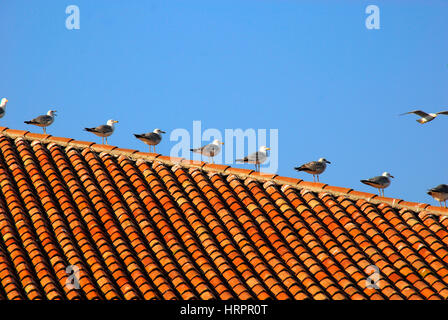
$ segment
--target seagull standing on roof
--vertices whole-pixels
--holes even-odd
[[[155,147],[157,145],[161,142],[162,138],[162,133],[167,133],[158,128],[153,131],[153,132],[141,134],[134,134],[134,136],[138,139],[142,141],[146,144],[149,145],[149,150],[151,153],[151,147],[152,145],[154,149],[154,153],[156,152]]]
[[[381,176],[377,176],[366,180],[361,180],[361,182],[367,185],[377,188],[380,196],[384,196],[384,189],[388,187],[389,186],[391,182],[390,178],[394,178],[390,173],[386,172],[384,172]]]
[[[50,126],[54,121],[54,117],[56,116],[56,110],[49,110],[46,115],[41,115],[29,121],[24,121],[24,123],[38,126],[43,128],[43,131],[45,135],[46,133],[46,127]]]
[[[265,146],[261,146],[259,150],[259,151],[250,154],[242,159],[236,159],[236,162],[250,163],[255,164],[255,171],[260,172],[260,165],[266,161],[267,159],[267,151],[271,149]]]
[[[1,118],[5,115],[6,111],[6,105],[8,101],[6,98],[2,98],[0,102],[0,118]]]
[[[447,207],[447,203],[446,202],[448,199],[448,185],[444,184],[441,184],[437,186],[429,190],[428,190],[427,194],[431,196],[437,201],[441,204],[439,205],[442,206],[442,202],[444,202],[445,208]]]
[[[421,124],[423,124],[429,122],[433,120],[440,114],[444,115],[448,115],[448,111],[443,111],[435,113],[429,113],[429,114],[421,110],[416,110],[409,112],[401,114],[401,115],[414,114],[415,114],[421,117],[422,118],[415,120]]]
[[[213,157],[217,155],[221,152],[221,147],[224,143],[216,139],[211,143],[206,145],[195,149],[190,149],[190,151],[209,157],[211,159],[211,163],[214,163]]]
[[[112,120],[108,120],[106,125],[102,125],[92,128],[86,128],[83,130],[93,133],[98,136],[103,138],[102,139],[102,144],[104,144],[104,139],[107,145],[108,144],[107,139],[114,131],[114,124],[119,122],[115,120],[110,119]]]
[[[294,169],[298,171],[303,171],[305,172],[313,175],[313,181],[316,182],[316,178],[317,176],[317,181],[319,181],[319,175],[324,172],[328,164],[332,163],[324,158],[320,158],[318,161],[314,161],[306,163],[299,167],[295,167]]]

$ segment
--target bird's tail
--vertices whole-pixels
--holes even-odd
[[[89,132],[93,132],[94,130],[93,129],[95,128],[84,128],[84,130]]]
[[[294,169],[298,171],[303,171],[303,168],[301,167],[295,167]]]
[[[365,184],[368,184],[370,182],[367,180],[361,180],[359,181]]]
[[[234,161],[239,162],[245,162],[245,160],[243,159],[237,159]]]
[[[137,138],[141,138],[143,136],[140,134],[135,134],[133,135]]]
[[[33,124],[33,122],[31,121],[24,121],[25,124]]]

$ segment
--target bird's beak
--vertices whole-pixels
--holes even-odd
[[[326,159],[326,163],[331,164],[331,162],[327,160]]]
[[[220,144],[224,145],[224,142],[220,142]]]
[[[390,175],[391,178],[396,178],[394,176]]]
[[[266,150],[271,150],[271,148],[266,148]]]
[[[5,102],[8,102],[8,99],[5,99]]]
[[[119,123],[119,121],[114,121],[114,123]]]
[[[160,130],[161,133],[167,133],[164,131]]]

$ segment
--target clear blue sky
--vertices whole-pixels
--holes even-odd
[[[41,132],[40,128],[26,126],[23,121],[45,112],[52,106],[60,114],[48,132],[54,135],[92,141],[101,139],[82,131],[82,127],[99,125],[111,118],[121,121],[108,143],[121,147],[148,150],[132,133],[150,131],[158,127],[170,132],[178,127],[191,130],[193,120],[201,120],[203,128],[279,129],[279,175],[311,179],[307,174],[293,171],[294,166],[323,156],[333,162],[321,178],[321,182],[365,191],[376,192],[358,181],[388,171],[397,177],[386,191],[386,195],[414,201],[435,203],[426,193],[427,189],[441,183],[448,183],[447,150],[448,116],[443,116],[424,126],[417,123],[414,116],[401,117],[397,115],[417,106],[432,112],[448,109],[448,1],[337,1],[281,1],[277,0],[199,1],[109,1],[103,0],[43,1],[5,0],[0,2],[0,76],[0,96],[9,98],[7,113],[0,124],[12,128]],[[367,30],[365,9],[370,3],[380,7],[381,30]],[[81,15],[81,30],[67,30],[65,8],[72,4],[79,6]],[[166,135],[157,151],[168,155],[173,144]]]

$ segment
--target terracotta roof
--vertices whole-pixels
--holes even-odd
[[[263,175],[252,171],[141,152],[0,127],[0,299],[306,299],[447,299],[448,290],[448,210],[327,185],[274,175]],[[379,289],[365,287],[371,266],[376,266],[380,272]],[[79,267],[79,289],[66,285],[70,277],[66,268],[71,265]]]

